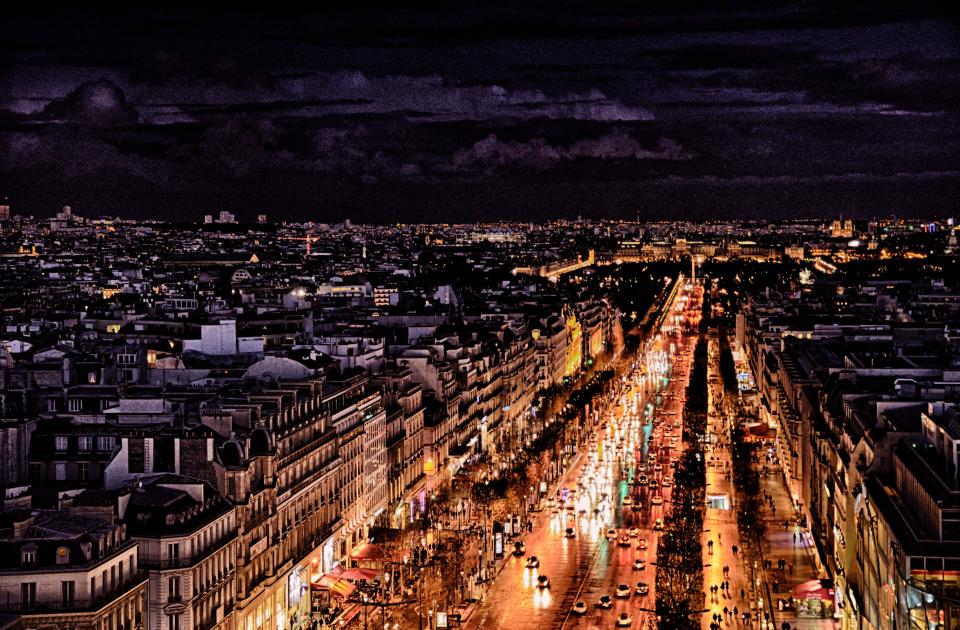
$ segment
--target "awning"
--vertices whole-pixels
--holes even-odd
[[[350,558],[353,560],[382,560],[385,556],[383,549],[378,545],[370,543],[362,543],[353,548],[350,554]]]
[[[371,580],[376,578],[381,573],[378,570],[365,568],[352,568],[344,571],[340,577],[347,580]]]
[[[825,580],[815,579],[800,584],[794,587],[793,594],[794,598],[799,599],[821,599],[833,601],[835,599],[834,588],[832,580]]]
[[[746,428],[749,434],[756,437],[767,437],[774,433],[774,430],[766,423],[749,424]]]
[[[317,579],[311,582],[311,588],[318,590],[328,590],[333,594],[341,597],[345,599],[349,597],[357,588],[347,580],[330,574],[323,574]]]

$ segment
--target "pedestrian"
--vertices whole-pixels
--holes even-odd
[[[734,617],[740,616],[739,615],[738,606],[737,608],[736,604],[733,609],[733,613]]]
[[[723,609],[723,618],[726,619],[728,615],[729,611],[727,607],[725,606]]]
[[[797,541],[797,534],[798,533],[794,532],[793,537],[794,541],[794,545],[796,545]]]
[[[745,590],[741,588],[740,593],[740,599],[741,601],[745,599]]]
[[[732,548],[732,553],[736,556],[738,551],[738,547],[737,545],[733,545]]]

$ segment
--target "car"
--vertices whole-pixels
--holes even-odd
[[[634,561],[633,565],[633,569],[636,570],[644,570],[645,568],[645,560],[641,558],[636,558]]]
[[[632,503],[632,498],[629,496],[624,496],[622,500],[622,505],[625,506],[630,506]]]
[[[521,556],[525,554],[525,544],[521,541],[516,541],[514,544],[513,556]]]
[[[599,598],[598,607],[608,609],[612,607],[613,601],[609,595],[604,595]]]
[[[632,623],[632,618],[628,612],[621,612],[617,619],[616,625],[619,627],[629,627]]]
[[[661,531],[664,529],[664,525],[663,520],[662,518],[657,518],[653,526],[653,530],[656,531]]]
[[[535,556],[531,556],[526,559],[525,566],[527,568],[538,568],[540,564],[539,559]]]
[[[611,540],[616,539],[617,535],[617,531],[616,530],[611,528],[607,530],[605,535],[608,540]]]
[[[642,550],[646,550],[648,548],[648,544],[646,540],[647,539],[641,538],[638,542],[638,549]]]
[[[615,596],[621,598],[625,597],[629,597],[631,593],[630,594],[631,588],[626,584],[619,584],[616,589]]]
[[[573,511],[575,508],[574,504],[571,502],[565,506],[565,509],[569,511]]]
[[[644,582],[638,582],[636,586],[635,592],[637,595],[646,596],[649,592],[649,586]]]
[[[572,613],[578,615],[585,615],[587,612],[587,606],[584,601],[579,601],[574,604],[572,609]]]
[[[549,578],[545,575],[540,575],[537,579],[537,587],[540,589],[546,589],[550,588],[550,583]]]
[[[618,542],[619,546],[629,547],[632,543],[630,537],[627,535],[622,535],[619,540]]]
[[[663,504],[663,499],[661,495],[659,494],[655,494],[651,499],[651,504],[655,505],[659,505]]]
[[[662,470],[662,466],[660,463],[656,463],[654,467],[654,471],[657,472],[661,472]]]
[[[637,482],[637,484],[641,486],[646,486],[648,483],[648,478],[646,474],[642,474],[638,477]]]
[[[662,480],[661,485],[662,487],[667,488],[671,487],[672,483],[671,479],[668,477],[666,477]]]
[[[564,534],[565,538],[571,539],[575,538],[575,530],[571,527],[566,528],[566,529]]]
[[[628,533],[631,538],[637,538],[639,535],[639,529],[635,527],[634,527],[630,529]]]

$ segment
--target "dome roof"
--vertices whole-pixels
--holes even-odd
[[[297,380],[307,378],[313,374],[311,370],[301,363],[292,359],[281,357],[268,356],[249,367],[243,376],[246,378],[284,380]]]

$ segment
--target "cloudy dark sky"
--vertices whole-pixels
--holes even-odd
[[[65,203],[88,215],[192,217],[222,209],[294,219],[388,221],[535,218],[572,215],[668,217],[952,214],[960,201],[960,43],[956,22],[921,2],[894,10],[800,3],[781,8],[768,4],[711,12],[609,10],[563,3],[521,9],[479,7],[438,12],[373,9],[303,14],[164,12],[18,14],[7,18],[0,46],[0,190],[20,213],[49,214]]]

